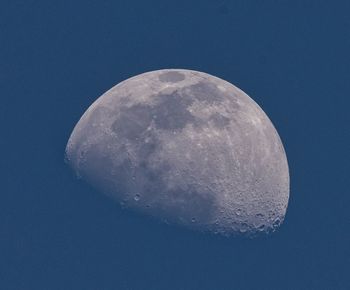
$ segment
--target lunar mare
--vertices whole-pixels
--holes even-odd
[[[274,231],[284,220],[289,198],[289,174],[286,154],[276,129],[261,108],[244,92],[226,81],[203,72],[180,69],[164,69],[141,74],[119,83],[96,100],[87,110],[76,125],[69,139],[65,154],[66,160],[78,176],[117,201],[124,207],[153,216],[164,221],[198,230],[219,233],[224,235],[264,233]]]

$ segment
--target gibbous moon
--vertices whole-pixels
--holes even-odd
[[[99,97],[87,110],[76,125],[67,144],[65,158],[78,176],[118,202],[125,208],[145,214],[166,222],[197,230],[228,235],[236,234],[252,235],[274,231],[284,220],[289,198],[289,173],[286,155],[278,133],[269,119],[259,106],[241,90],[228,82],[203,72],[180,69],[164,69],[141,74],[121,82]]]

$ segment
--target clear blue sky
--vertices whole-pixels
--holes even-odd
[[[159,1],[32,1],[1,1],[0,16],[0,41],[1,145],[0,238],[0,290],[51,290],[168,289],[294,289],[350,289],[350,220],[349,216],[350,82],[350,6],[348,1]],[[120,210],[116,204],[74,177],[63,161],[64,148],[73,127],[87,107],[106,90],[122,80],[142,72],[163,68],[187,68],[206,72],[228,80],[248,93],[267,113],[278,130],[286,149],[291,173],[291,197],[285,222],[279,231],[269,237],[254,240],[226,239],[188,232],[156,223]]]

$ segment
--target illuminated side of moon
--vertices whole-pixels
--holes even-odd
[[[92,104],[77,123],[71,135],[66,148],[66,159],[77,175],[117,201],[124,207],[176,224],[198,230],[219,233],[226,235],[237,234],[253,234],[261,232],[270,232],[276,229],[284,219],[289,199],[289,173],[286,155],[278,133],[269,119],[259,106],[241,90],[224,80],[202,72],[179,69],[168,69],[144,73],[123,81],[105,93]]]

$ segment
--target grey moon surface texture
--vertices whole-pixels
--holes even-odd
[[[271,232],[278,228],[285,218],[289,197],[289,171],[286,155],[278,133],[270,120],[260,107],[243,91],[226,81],[203,72],[181,69],[164,69],[144,73],[121,82],[99,97],[86,111],[76,125],[70,137],[66,148],[65,159],[78,176],[102,192],[116,200],[124,208],[154,217],[164,222],[178,225],[196,230],[226,235],[252,235]]]

